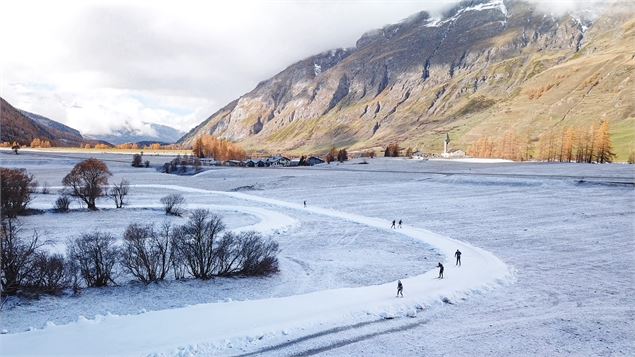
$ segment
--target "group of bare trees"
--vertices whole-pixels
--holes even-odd
[[[2,218],[0,230],[0,249],[1,253],[0,270],[0,290],[2,296],[14,295],[20,292],[26,295],[49,294],[57,294],[72,283],[68,278],[69,274],[64,256],[57,254],[50,254],[42,249],[42,244],[36,231],[30,238],[23,235],[19,224],[15,218]]]
[[[278,261],[276,256],[279,249],[277,242],[265,239],[259,234],[255,232],[234,233],[225,231],[225,226],[220,218],[206,210],[193,210],[187,223],[173,230],[172,235],[173,265],[181,266],[192,277],[205,280],[220,276],[249,275],[267,275],[278,271]]]
[[[18,221],[13,218],[3,219],[0,233],[2,257],[1,264],[1,285],[2,295],[58,294],[70,288],[77,292],[83,287],[102,287],[115,284],[115,278],[124,273],[145,284],[165,280],[171,271],[175,279],[191,277],[206,280],[218,277],[267,275],[278,271],[278,243],[253,232],[235,233],[226,231],[222,219],[206,210],[194,210],[185,224],[175,227],[166,222],[157,229],[154,225],[130,224],[123,234],[123,244],[118,245],[113,235],[99,231],[84,234],[68,242],[66,256],[46,252],[36,232],[30,238],[22,234]]]

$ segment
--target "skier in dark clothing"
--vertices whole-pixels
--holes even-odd
[[[393,228],[394,230],[396,222],[394,219],[392,222],[391,228]]]
[[[398,279],[397,290],[397,297],[401,296],[402,298],[403,296],[403,285],[401,281],[399,280]]]
[[[306,199],[304,202],[304,206],[306,209],[307,206]]]
[[[443,279],[444,267],[440,262],[439,262],[437,266],[439,269],[439,274],[438,278],[441,279]]]
[[[398,223],[398,227],[401,228],[402,228],[402,220],[400,219]]]
[[[456,261],[456,265],[461,266],[461,254],[463,254],[459,251],[461,250],[456,249],[458,250],[455,253]]]

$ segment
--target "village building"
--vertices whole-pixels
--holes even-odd
[[[276,157],[271,157],[266,160],[266,166],[274,167],[279,166],[289,166],[290,162],[290,159],[285,157],[279,156],[274,156]]]
[[[306,161],[309,166],[313,166],[315,165],[324,163],[325,161],[318,157],[312,156],[308,158],[307,157]]]

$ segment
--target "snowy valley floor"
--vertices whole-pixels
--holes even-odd
[[[206,338],[195,338],[179,347],[135,349],[119,345],[119,352],[195,355],[290,355],[363,356],[480,355],[635,355],[635,258],[633,165],[576,165],[493,163],[487,164],[373,159],[366,165],[351,163],[304,169],[216,169],[188,177],[161,174],[151,169],[131,169],[128,156],[104,155],[114,175],[112,183],[125,176],[134,186],[129,211],[137,218],[161,223],[164,216],[156,208],[159,198],[170,191],[164,184],[228,193],[221,194],[184,193],[191,207],[214,204],[233,230],[259,225],[281,243],[281,273],[270,278],[175,282],[145,287],[121,281],[122,287],[86,290],[82,296],[10,302],[0,312],[0,329],[9,329],[9,334],[0,336],[0,352],[13,352],[19,341],[37,341],[37,336],[65,340],[64,332],[117,326],[117,322],[159,321],[166,325],[189,322],[179,311],[186,313],[212,307],[208,328],[205,324],[190,326],[209,330]],[[401,233],[410,233],[434,239],[426,230],[471,244],[500,258],[510,270],[486,289],[477,282],[466,294],[432,293],[435,288],[444,289],[461,284],[461,274],[481,273],[478,254],[464,254],[461,272],[449,265],[444,282],[433,280],[430,272],[446,252]],[[76,233],[105,226],[115,233],[127,224],[115,209],[96,213],[77,212],[61,218],[52,213],[24,218],[25,227],[45,231],[60,252],[69,233],[59,231],[66,226]],[[2,166],[24,167],[51,186],[59,185],[64,174],[78,161],[73,155],[0,155]],[[241,338],[216,339],[214,332],[234,326],[264,326],[271,306],[278,304],[268,298],[288,298],[305,320],[278,317],[275,328],[250,331]],[[430,280],[405,280],[405,299],[393,300],[395,280],[419,275]],[[360,296],[350,293],[317,296],[318,300],[303,297],[343,288],[360,288],[372,286]],[[382,227],[383,221],[402,218],[409,232],[393,232]],[[39,195],[33,206],[47,208],[55,195]],[[386,290],[386,303],[369,299]],[[340,306],[331,317],[320,306]],[[232,304],[253,313],[232,312]],[[310,209],[302,211],[302,200],[307,200]],[[361,313],[347,307],[359,303]],[[289,206],[273,204],[271,200],[287,202]],[[324,298],[355,300],[335,302]],[[139,341],[148,333],[139,330]],[[189,309],[176,308],[206,303]],[[39,330],[21,333],[32,326]],[[20,353],[37,353],[37,348]],[[439,296],[449,296],[444,304]],[[92,222],[73,226],[73,222]]]

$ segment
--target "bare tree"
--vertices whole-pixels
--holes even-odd
[[[115,245],[113,236],[107,233],[97,232],[85,234],[75,240],[71,240],[68,244],[68,250],[67,257],[76,264],[80,276],[88,287],[102,287],[114,282],[113,277],[114,268],[118,259],[119,252]]]
[[[2,220],[0,231],[0,244],[1,258],[0,265],[1,269],[0,284],[1,295],[15,295],[24,284],[28,278],[35,256],[36,250],[40,247],[37,232],[29,239],[23,238],[20,234],[21,228],[18,222],[11,218]]]
[[[103,196],[104,192],[104,187],[108,185],[108,178],[111,174],[106,164],[102,161],[97,159],[91,158],[76,164],[69,174],[64,177],[63,182],[64,186],[69,187],[72,195],[78,198],[82,201],[87,204],[89,210],[98,210],[95,203],[97,198]]]
[[[32,175],[28,174],[25,170],[15,169],[0,168],[0,199],[2,211],[2,215],[13,218],[24,212],[32,199],[31,194],[34,190],[36,183]]]
[[[108,195],[114,202],[117,208],[122,208],[126,202],[126,196],[128,195],[130,186],[128,181],[126,179],[122,179],[120,183],[113,186],[108,193]]]
[[[128,226],[124,234],[124,244],[122,252],[122,265],[124,269],[140,281],[146,284],[164,279],[169,270],[171,257],[169,234],[157,234],[152,225],[143,226],[137,224],[133,224]]]
[[[197,209],[192,212],[188,222],[178,229],[178,238],[175,242],[176,248],[182,256],[186,269],[193,277],[206,280],[213,278],[215,271],[215,252],[214,248],[215,242],[220,236],[225,227],[220,218],[206,210]]]
[[[183,206],[185,202],[184,197],[180,194],[170,194],[164,197],[159,201],[163,204],[165,213],[167,215],[181,216],[183,213]]]
[[[160,234],[165,237],[169,237],[170,244],[171,258],[171,265],[174,276],[174,279],[178,280],[185,278],[186,272],[186,266],[184,254],[182,253],[182,249],[180,249],[180,244],[183,240],[183,231],[178,227],[175,229],[172,228],[169,223],[164,223],[161,227]]]

